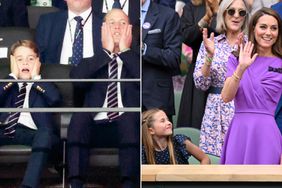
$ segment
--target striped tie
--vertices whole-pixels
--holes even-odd
[[[107,107],[110,108],[116,108],[118,107],[117,90],[117,82],[109,82],[107,94]],[[118,66],[116,58],[117,58],[117,55],[114,55],[113,59],[109,62],[109,79],[117,79],[118,77]],[[108,112],[107,115],[110,120],[112,120],[118,117],[119,116],[119,112]]]
[[[17,125],[20,114],[20,112],[12,112],[9,117],[8,120],[8,124],[7,122],[8,127],[5,128],[5,130],[4,134],[9,136],[13,137],[15,132],[15,126]],[[23,106],[26,94],[26,88],[27,84],[28,83],[24,82],[16,98],[15,103],[15,107],[18,108],[22,108]]]
[[[80,63],[80,62],[83,57],[83,31],[82,22],[83,18],[79,16],[74,17],[74,18],[77,22],[74,38],[73,49],[72,64],[76,65]]]

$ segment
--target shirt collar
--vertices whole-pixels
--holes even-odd
[[[147,12],[149,8],[150,4],[150,0],[146,0],[144,4],[142,6],[142,12]]]
[[[81,16],[83,19],[82,23],[84,23],[87,18],[91,12],[92,10],[92,9],[90,6],[88,9],[79,15],[77,15],[73,12],[69,10],[68,13],[68,15],[69,21],[73,21],[74,20],[75,22],[74,17],[79,16]]]

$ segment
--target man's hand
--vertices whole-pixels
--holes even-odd
[[[114,50],[114,42],[111,32],[109,24],[108,24],[104,22],[101,29],[102,45],[103,48],[111,52],[111,54]]]
[[[121,31],[121,33],[122,31],[120,40],[119,45],[119,49],[121,52],[129,48],[130,48],[132,41],[132,25],[127,25],[124,30]]]

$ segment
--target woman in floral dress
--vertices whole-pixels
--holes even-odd
[[[223,144],[224,138],[228,128],[228,126],[234,114],[234,102],[224,103],[220,94],[225,80],[226,70],[226,64],[231,53],[239,44],[247,38],[241,33],[246,27],[248,23],[248,12],[245,0],[223,0],[220,5],[217,16],[217,22],[216,31],[222,33],[215,38],[213,32],[209,38],[208,38],[206,29],[203,29],[203,41],[200,48],[196,63],[196,67],[194,73],[194,78],[195,86],[203,90],[208,90],[209,92],[204,115],[201,127],[200,143],[200,147],[204,152],[218,156],[220,156]]]

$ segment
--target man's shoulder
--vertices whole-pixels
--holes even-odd
[[[67,17],[67,11],[59,11],[57,12],[53,12],[41,15],[40,18],[41,21],[45,21],[49,20],[53,22],[57,22],[59,20],[66,19]]]
[[[152,3],[152,7],[157,10],[158,10],[161,15],[162,13],[162,16],[165,15],[168,17],[172,16],[172,15],[176,14],[175,10],[169,7],[159,4],[152,2],[150,3]]]

